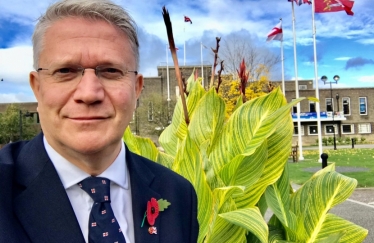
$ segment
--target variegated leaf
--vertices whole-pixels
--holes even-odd
[[[300,220],[300,225],[297,226],[305,228],[297,232],[297,237],[301,237],[304,238],[306,243],[314,242],[317,238],[322,228],[323,222],[326,220],[328,211],[333,207],[347,199],[355,189],[357,184],[357,180],[345,176],[333,171],[328,171],[324,173],[321,173],[317,176],[312,178],[305,183],[303,187],[299,189],[296,193],[291,196],[291,209]]]
[[[242,209],[221,214],[218,215],[231,223],[241,227],[255,235],[262,243],[268,243],[268,227],[261,214],[257,207],[250,208]]]
[[[364,241],[368,234],[368,230],[363,228],[335,215],[328,213],[319,233],[316,240],[316,243],[322,243],[322,240],[328,239],[329,236],[335,234],[341,234],[338,243],[359,243]],[[324,241],[327,243],[329,241]]]

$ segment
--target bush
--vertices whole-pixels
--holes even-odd
[[[238,101],[239,105],[227,121],[224,103],[213,88],[206,92],[199,83],[189,83],[190,92],[187,98],[187,106],[191,115],[190,124],[186,123],[182,112],[182,102],[178,102],[171,124],[162,132],[159,141],[165,152],[160,152],[151,142],[134,137],[130,130],[126,130],[124,138],[129,149],[166,166],[188,179],[194,186],[198,197],[199,243],[276,242],[338,242],[345,243],[362,242],[368,232],[363,228],[331,214],[330,209],[348,198],[358,184],[356,180],[342,175],[334,171],[334,164],[318,172],[296,192],[291,191],[287,162],[292,144],[293,123],[289,111],[296,101],[287,104],[279,88],[267,95],[244,103]],[[275,213],[267,224],[263,216],[268,207]],[[331,225],[342,225],[339,229],[328,227],[320,227],[321,223]],[[340,237],[335,240],[328,235]]]

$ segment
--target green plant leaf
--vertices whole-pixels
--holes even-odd
[[[159,211],[163,211],[168,208],[169,205],[170,207],[171,203],[166,200],[161,198],[161,199],[158,200]]]
[[[266,212],[268,208],[268,206],[266,200],[265,195],[263,194],[260,199],[257,205],[257,206],[259,209],[263,217],[264,217]]]
[[[212,232],[207,238],[205,242],[206,243],[245,243],[246,241],[246,230],[242,227],[235,224],[221,217],[217,217],[215,221],[214,222],[214,227]]]
[[[298,226],[302,229],[297,231],[297,237],[304,238],[306,243],[314,242],[317,238],[324,222],[326,220],[328,211],[333,207],[347,199],[354,190],[357,184],[357,180],[345,176],[333,171],[326,171],[325,173],[321,173],[317,176],[313,177],[304,184],[296,193],[291,196],[291,202],[290,207],[300,221],[298,222]],[[334,231],[331,233],[339,233]]]
[[[297,221],[296,216],[290,209],[290,188],[288,172],[287,165],[286,165],[281,177],[279,178],[277,182],[272,185],[268,186],[265,193],[266,200],[269,207],[274,213],[281,222],[284,227],[288,230],[290,230],[294,233],[296,233],[297,227]]]
[[[268,227],[261,214],[258,208],[257,207],[253,207],[251,208],[241,209],[239,210],[233,211],[226,213],[220,214],[218,215],[231,223],[241,227],[249,231],[257,237],[262,243],[268,242]]]
[[[219,174],[222,179],[226,185],[239,185],[247,187],[251,186],[258,181],[261,176],[263,172],[265,163],[267,159],[267,141],[265,140],[264,142],[258,149],[254,154],[248,156],[240,155],[235,156],[230,162],[223,166]]]
[[[200,100],[191,118],[191,121],[189,127],[189,133],[192,140],[199,146],[206,141],[209,141],[209,147],[213,142],[214,138],[219,134],[223,126],[224,121],[225,117],[225,104],[223,100],[217,95],[214,89],[210,89]]]
[[[316,240],[316,242],[320,243],[324,242],[329,243],[334,241],[326,241],[330,235],[336,234],[340,236],[338,243],[359,243],[364,241],[368,234],[368,230],[365,229],[335,215],[328,213]]]
[[[217,200],[219,202],[218,206],[218,210],[219,212],[221,211],[220,209],[224,203],[231,199],[232,194],[236,192],[243,193],[244,191],[244,187],[236,186],[230,186],[232,187],[217,188],[213,190],[213,195],[216,201]]]
[[[271,243],[276,243],[281,241],[285,239],[284,230],[277,227],[270,225],[269,226],[269,237],[268,242]]]
[[[174,162],[174,157],[165,153],[161,152],[159,152],[157,158],[156,162],[163,165],[164,166],[170,169],[171,169]]]
[[[201,155],[198,148],[194,142],[190,138],[188,134],[186,138],[183,142],[179,150],[172,168],[174,171],[180,174],[191,182],[195,189],[197,194],[198,200],[198,218],[200,226],[199,231],[199,235],[198,242],[203,242],[205,237],[208,232],[210,223],[213,219],[214,215],[213,200],[213,196],[208,184],[206,178],[203,168],[201,159]]]
[[[278,123],[274,123],[274,125],[277,125],[277,129],[271,133],[267,139],[268,149],[267,159],[264,165],[264,169],[261,177],[255,184],[251,186],[246,188],[245,194],[241,197],[235,198],[236,203],[238,208],[243,208],[256,205],[258,201],[268,186],[276,182],[281,175],[288,158],[292,141],[291,142],[293,127],[292,120],[290,116],[286,116]]]
[[[158,158],[159,151],[153,142],[153,141],[148,138],[145,138],[133,135],[129,127],[127,127],[123,136],[123,139],[125,142],[130,151],[143,156],[153,161],[157,161],[157,156]]]

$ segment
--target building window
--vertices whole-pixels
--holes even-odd
[[[318,135],[318,126],[316,125],[309,125],[308,128],[308,135]]]
[[[360,115],[367,115],[367,98],[365,97],[359,97],[359,103]]]
[[[292,113],[296,114],[297,112],[297,105],[294,105],[292,109]],[[293,101],[296,99],[294,98],[291,100]]]
[[[325,101],[326,107],[326,111],[328,112],[332,112],[333,110],[333,100],[330,98],[326,98]]]
[[[153,121],[153,111],[154,113],[153,106],[153,102],[149,102],[148,105],[148,121]]]
[[[335,134],[333,133],[337,134],[337,128],[336,124],[329,124],[325,125],[325,134]]]
[[[294,126],[293,135],[293,136],[297,136],[298,134],[298,126]],[[304,126],[301,125],[300,127],[301,129],[301,134],[303,137],[304,133]]]
[[[343,109],[344,115],[347,116],[351,115],[350,108],[350,98],[348,97],[343,97],[342,99]]]
[[[354,134],[354,125],[352,124],[342,124],[341,126],[342,134]]]
[[[309,111],[312,112],[316,112],[315,102],[313,101],[309,101]]]
[[[361,124],[358,124],[358,133],[371,133],[371,124],[369,123],[365,123]]]

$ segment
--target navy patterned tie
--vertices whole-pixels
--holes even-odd
[[[105,178],[99,177],[89,177],[77,184],[95,201],[92,208],[89,219],[89,234],[88,238],[90,243],[125,243],[126,241],[118,223],[115,217],[111,206],[110,193],[110,180]]]

